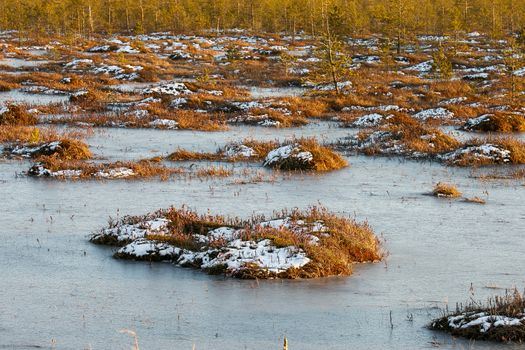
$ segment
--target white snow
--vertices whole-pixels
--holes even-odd
[[[89,59],[74,59],[74,60],[70,62],[65,64],[64,67],[70,69],[74,69],[72,70],[78,69],[78,66],[81,65],[88,65],[88,66],[93,64],[93,60]]]
[[[485,72],[480,72],[482,73],[469,74],[462,77],[462,79],[467,80],[486,80],[489,78],[489,74]]]
[[[438,156],[438,159],[449,162],[456,163],[460,162],[463,157],[466,156],[472,157],[481,160],[487,160],[496,163],[506,163],[510,162],[511,152],[499,146],[491,144],[484,144],[477,146],[466,146],[455,151],[443,154]]]
[[[174,108],[178,108],[182,105],[186,104],[188,102],[187,99],[180,97],[172,100],[170,104],[170,107]]]
[[[380,114],[374,113],[370,114],[368,114],[360,117],[354,121],[351,125],[354,127],[372,127],[377,126],[384,120],[384,116]]]
[[[121,248],[117,252],[117,254],[127,255],[128,256],[138,258],[143,258],[153,256],[158,256],[162,260],[171,260],[175,259],[179,257],[183,251],[181,248],[175,247],[167,243],[161,242],[152,241],[144,239],[138,239]]]
[[[313,157],[312,153],[305,151],[301,149],[299,144],[291,144],[280,147],[269,152],[264,162],[263,166],[271,166],[286,159],[290,158],[294,158],[306,164],[313,161]]]
[[[225,157],[232,158],[249,158],[255,156],[256,156],[256,154],[255,150],[245,145],[241,144],[231,144],[227,145],[223,153]]]
[[[154,93],[164,95],[171,95],[175,96],[182,95],[188,95],[193,93],[188,89],[184,83],[180,82],[170,82],[161,85],[145,89],[144,92],[146,94],[152,94]]]
[[[108,179],[125,178],[130,177],[135,175],[134,171],[132,169],[124,167],[116,167],[118,168],[113,168],[105,170],[100,170],[93,174],[94,177],[104,178]]]
[[[60,140],[47,143],[41,144],[35,146],[23,145],[17,145],[10,149],[9,153],[16,156],[26,157],[27,158],[31,157],[35,154],[44,153],[48,155],[58,150],[61,144]]]
[[[1,105],[0,106],[0,115],[2,115],[8,112],[9,112],[9,108],[7,106]]]
[[[454,117],[454,113],[450,111],[447,109],[440,107],[437,108],[429,109],[421,111],[413,115],[414,118],[420,120],[425,121],[429,119],[437,119],[444,120],[449,119]]]
[[[315,85],[314,88],[319,91],[330,91],[334,90],[334,83],[327,83],[323,84]],[[351,88],[353,85],[351,81],[347,81],[343,82],[338,82],[337,85],[338,89],[343,90]]]
[[[117,251],[117,256],[146,260],[150,259],[171,261],[180,266],[191,266],[206,270],[220,267],[225,269],[226,274],[235,275],[246,269],[252,269],[256,268],[274,274],[285,272],[291,268],[299,268],[311,262],[304,251],[296,246],[276,247],[270,239],[263,239],[256,241],[241,238],[244,230],[226,226],[209,230],[207,234],[193,234],[194,241],[202,246],[201,250],[195,251],[179,248],[169,243],[147,239],[148,234],[162,235],[169,234],[169,221],[161,214],[152,214],[142,221],[132,218],[124,218],[116,224],[102,230],[91,237],[94,242],[112,242],[125,245]],[[289,216],[283,219],[278,219],[262,222],[254,227],[288,228],[298,234],[302,234],[310,244],[318,244],[320,239],[310,233],[328,231],[322,222],[306,223],[302,220],[293,221]]]
[[[124,242],[133,241],[144,237],[149,234],[155,234],[159,235],[166,234],[169,221],[164,218],[161,217],[144,221],[136,224],[124,224],[120,223],[113,227],[103,229],[101,232],[95,234],[92,239],[96,240],[105,237],[110,237],[119,242]]]
[[[77,178],[82,175],[82,171],[80,170],[69,169],[56,171],[52,171],[46,168],[42,164],[38,163],[31,167],[28,173],[32,176],[43,177],[47,177],[70,178]]]
[[[233,102],[232,104],[241,110],[246,111],[252,109],[262,109],[270,107],[270,103],[266,103],[255,101],[250,101],[248,102]]]
[[[350,106],[342,108],[341,112],[362,111],[381,111],[385,112],[392,111],[406,111],[406,109],[404,109],[396,105],[388,105],[370,106],[366,107],[362,106],[357,106],[353,105],[355,106]]]
[[[118,66],[114,65],[102,65],[93,69],[93,74],[110,74],[115,75],[120,74],[124,72],[124,69]]]
[[[121,47],[115,51],[119,53],[124,53],[135,54],[139,53],[139,51],[133,48],[129,45],[125,45]]]
[[[293,74],[303,76],[307,75],[310,73],[310,69],[306,68],[297,68],[291,67],[293,68],[289,68],[288,71],[289,74]]]
[[[178,129],[178,122],[174,120],[168,119],[156,119],[148,123],[150,126],[156,128],[169,129],[171,130]]]
[[[258,242],[252,241],[245,241],[238,239],[233,241],[213,259],[203,264],[200,268],[207,269],[219,266],[225,265],[227,273],[234,273],[243,269],[246,264],[253,264],[264,270],[274,273],[284,272],[291,268],[300,268],[311,261],[302,250],[293,246],[277,248],[272,244],[271,240],[266,239]]]
[[[99,46],[95,46],[91,48],[90,47],[87,51],[92,53],[103,52],[107,52],[111,50],[111,47],[108,45],[101,45]]]
[[[125,113],[124,115],[128,116],[132,116],[141,119],[149,116],[149,111],[144,109],[135,109]]]
[[[407,68],[407,70],[412,70],[424,73],[426,72],[430,72],[432,70],[433,60],[429,60]]]
[[[513,74],[516,76],[521,76],[519,77],[525,76],[525,67],[522,68],[517,70],[515,70]]]
[[[440,107],[441,106],[445,106],[448,105],[459,104],[467,100],[467,97],[458,97],[449,99],[439,102]]]
[[[525,316],[517,317],[511,317],[500,315],[489,315],[483,312],[479,313],[467,313],[455,316],[449,316],[448,319],[449,326],[454,329],[459,329],[478,328],[480,333],[485,333],[492,328],[499,327],[508,327],[521,326],[523,321],[525,321]]]
[[[265,127],[278,127],[282,124],[278,121],[274,120],[270,118],[266,119],[265,119],[258,122],[257,125]]]

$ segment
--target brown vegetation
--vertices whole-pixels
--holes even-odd
[[[37,118],[33,115],[27,112],[26,108],[24,106],[16,104],[9,104],[5,107],[8,109],[4,113],[0,114],[0,125],[4,126],[5,125],[35,125],[37,122]]]
[[[76,160],[65,160],[52,156],[42,156],[37,160],[44,168],[54,172],[73,170],[79,170],[80,174],[72,178],[87,179],[91,178],[104,179],[111,179],[111,176],[100,176],[95,174],[105,173],[109,172],[113,169],[118,169],[123,168],[132,170],[133,175],[124,178],[127,179],[134,179],[158,177],[163,180],[167,180],[172,174],[181,172],[181,169],[169,168],[153,160],[143,160],[135,162],[130,162],[98,163],[92,163]],[[56,175],[57,178],[69,178],[64,175]],[[28,174],[34,175],[31,170]]]
[[[525,132],[525,118],[522,114],[500,113],[496,113],[494,114],[486,115],[483,120],[482,120],[476,124],[469,127],[469,122],[463,127],[469,130],[479,131],[486,132],[503,132],[507,133],[514,132]]]
[[[462,193],[458,190],[456,186],[450,184],[439,182],[434,188],[432,192],[433,195],[437,197],[456,198],[457,198],[461,197]]]
[[[513,292],[491,298],[486,303],[471,301],[465,305],[458,305],[455,312],[446,314],[442,317],[435,320],[429,325],[429,328],[448,332],[455,336],[465,337],[474,340],[483,340],[501,342],[514,342],[523,343],[525,340],[525,324],[523,321],[523,311],[525,308],[525,297],[515,290]],[[509,321],[513,319],[519,321],[512,324],[494,325],[499,318],[507,317]],[[485,317],[485,322],[476,323],[466,327],[469,322],[478,320],[482,317]],[[459,326],[454,323],[452,319],[456,320],[460,322]]]

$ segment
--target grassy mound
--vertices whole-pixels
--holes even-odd
[[[0,107],[0,125],[4,126],[7,125],[35,125],[38,121],[35,116],[27,112],[26,108],[23,106],[15,104],[10,104],[5,107]]]
[[[199,268],[204,271],[213,274],[225,274],[242,279],[263,278],[312,278],[339,275],[351,275],[353,263],[377,261],[382,258],[379,241],[367,223],[359,223],[351,219],[338,216],[324,208],[313,207],[305,211],[281,211],[268,220],[263,217],[253,217],[248,220],[209,214],[201,215],[184,207],[180,209],[172,208],[141,217],[127,217],[118,222],[110,223],[109,227],[93,235],[91,241],[98,244],[113,245],[122,247],[114,256],[118,258],[152,261],[164,260],[175,262],[178,266]],[[148,247],[136,250],[137,246]],[[254,251],[258,252],[249,257]]]
[[[215,161],[223,159],[220,154],[216,153],[196,152],[183,149],[179,148],[174,152],[168,155],[166,158],[171,161]]]
[[[448,332],[455,336],[465,337],[474,340],[486,340],[502,342],[517,342],[521,343],[525,341],[525,317],[524,313],[525,305],[525,297],[515,290],[514,292],[501,297],[497,297],[490,299],[483,307],[481,303],[472,302],[465,306],[458,306],[456,311],[433,321],[429,326],[429,328]]]
[[[525,132],[525,118],[521,115],[514,114],[508,113],[496,113],[492,114],[483,116],[467,121],[463,128],[467,130],[486,132],[503,132],[507,133],[512,132]]]
[[[331,149],[321,145],[313,138],[303,138],[291,140],[278,148],[271,151],[267,154],[264,165],[276,169],[290,171],[296,171],[298,170],[323,172],[335,170],[348,166],[348,162],[340,155]]]
[[[73,139],[66,138],[60,140],[60,145],[54,154],[54,156],[59,158],[63,160],[82,160],[89,159],[93,156],[89,149],[88,145],[81,141]]]
[[[466,141],[460,148],[448,154],[443,155],[442,159],[450,165],[463,166],[481,166],[497,164],[525,164],[525,142],[512,137],[489,137],[485,138],[477,138]]]
[[[440,129],[425,126],[410,118],[405,118],[401,119],[395,118],[403,123],[398,123],[389,121],[389,124],[382,127],[377,131],[371,130],[365,130],[357,134],[355,138],[351,139],[347,146],[344,141],[341,145],[343,147],[349,146],[353,149],[368,155],[372,155],[403,156],[411,158],[432,158],[438,154],[456,149],[461,143],[453,137],[444,133]]]
[[[437,197],[457,198],[461,197],[462,193],[458,190],[456,186],[440,182],[440,183],[436,184],[432,192],[433,195]]]
[[[30,176],[45,177],[49,177],[61,179],[127,179],[150,178],[157,177],[163,180],[167,180],[171,174],[178,172],[181,170],[166,167],[154,160],[143,160],[135,162],[94,163],[82,161],[83,160],[61,159],[54,155],[52,156],[41,156],[36,164],[32,166],[28,173]]]

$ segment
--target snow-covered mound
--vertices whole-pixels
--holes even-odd
[[[490,299],[488,304],[484,305],[480,303],[469,303],[463,310],[457,309],[455,313],[443,316],[435,320],[428,326],[432,329],[450,332],[453,336],[459,336],[468,338],[472,340],[483,340],[508,343],[509,342],[523,343],[525,339],[525,323],[524,296],[516,291],[512,294],[508,294]]]
[[[94,171],[79,169],[68,169],[52,170],[48,168],[42,163],[36,163],[28,170],[27,175],[38,177],[48,177],[64,179],[89,178],[98,179],[122,179],[134,177],[136,174],[133,169],[125,167],[105,168]]]
[[[277,168],[285,170],[305,169],[310,169],[313,161],[313,156],[311,152],[303,150],[301,146],[297,143],[282,146],[269,152],[262,166]]]
[[[457,165],[468,164],[492,164],[511,163],[511,152],[508,150],[500,146],[492,144],[481,144],[483,145],[465,146],[452,152],[447,153],[438,156],[439,159],[448,163]]]
[[[437,108],[424,110],[417,113],[413,115],[414,118],[422,121],[426,121],[430,119],[446,120],[451,119],[454,117],[454,113],[445,108],[439,107]]]
[[[249,158],[257,155],[257,154],[254,149],[245,145],[237,143],[233,143],[226,146],[223,152],[223,155],[228,158]]]
[[[364,115],[358,118],[353,122],[351,124],[352,127],[364,128],[373,127],[380,125],[384,120],[386,118],[382,115],[377,113],[374,113],[370,114]]]
[[[55,153],[60,149],[61,145],[61,141],[52,141],[54,142],[43,143],[36,145],[17,145],[10,147],[5,148],[4,152],[12,156],[16,156],[25,158],[29,158],[38,156],[43,155],[51,155]]]
[[[150,122],[149,121],[149,126],[156,128],[173,130],[178,129],[178,125],[179,125],[177,121],[169,119],[156,119]]]
[[[163,84],[157,86],[144,89],[144,94],[150,94],[171,95],[176,96],[183,95],[187,95],[192,94],[192,91],[188,89],[184,83],[180,82],[171,82]]]
[[[246,221],[218,216],[205,215],[201,216],[188,210],[171,208],[141,217],[125,217],[92,235],[91,242],[98,244],[118,246],[115,258],[148,261],[166,261],[182,267],[193,267],[212,274],[220,274],[241,278],[280,278],[317,277],[335,274],[352,273],[350,268],[339,264],[372,261],[380,259],[377,239],[366,224],[359,224],[349,219],[337,218],[324,211],[282,213],[282,216],[269,220],[255,217]],[[323,257],[323,253],[336,254],[331,249],[337,249],[342,259],[336,266],[330,266],[330,259]],[[364,242],[363,246],[341,248],[341,240],[359,245]],[[309,257],[309,249],[325,249]],[[331,242],[339,242],[333,246]]]
[[[28,171],[28,175],[38,177],[49,177],[66,178],[70,179],[75,178],[79,178],[82,174],[82,170],[70,169],[61,170],[53,171],[46,168],[42,163],[37,163],[31,167]]]
[[[472,118],[466,121],[462,128],[465,130],[477,130],[480,125],[489,122],[491,118],[491,114],[486,114],[476,118]]]
[[[241,238],[245,230],[228,226],[210,229],[205,233],[192,234],[192,240],[202,247],[198,250],[184,249],[169,243],[169,238],[164,241],[158,238],[168,236],[170,221],[162,216],[154,218],[149,216],[142,221],[135,223],[126,223],[122,221],[93,235],[91,241],[96,243],[122,246],[115,255],[117,258],[154,261],[170,261],[180,266],[187,267],[195,267],[208,272],[221,272],[238,277],[243,277],[247,271],[265,274],[269,276],[275,276],[286,271],[303,267],[310,261],[303,250],[295,246],[278,247],[269,239],[254,240]],[[289,217],[275,222],[261,222],[259,227],[286,228],[295,229],[300,234],[307,234],[306,231],[310,231],[304,221],[294,222]],[[317,224],[316,228],[320,231],[324,229],[322,224]]]

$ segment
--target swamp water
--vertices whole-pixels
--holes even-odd
[[[129,349],[133,340],[119,330],[131,329],[137,332],[141,349],[200,349],[281,349],[284,335],[289,339],[290,349],[443,349],[512,349],[520,346],[454,340],[445,334],[429,331],[424,326],[445,307],[455,309],[455,304],[469,299],[471,283],[476,300],[504,291],[496,288],[523,288],[525,281],[521,268],[525,263],[521,241],[525,221],[524,188],[515,182],[484,182],[471,178],[469,170],[443,167],[439,164],[353,156],[347,169],[320,175],[299,175],[270,182],[238,185],[231,179],[152,181],[57,181],[16,176],[30,166],[28,162],[0,161],[0,263],[3,267],[0,289],[0,349]],[[108,217],[147,213],[156,209],[187,204],[198,210],[247,217],[253,214],[271,214],[274,209],[313,206],[319,202],[333,211],[367,221],[382,238],[387,255],[385,262],[356,266],[353,276],[299,281],[242,281],[213,276],[163,263],[151,264],[115,260],[111,257],[113,250],[88,243],[88,234],[106,225]],[[260,139],[283,139],[292,135],[317,135],[321,139],[332,141],[353,131],[334,127],[328,122],[295,129],[232,128],[229,132],[214,133],[148,130],[98,129],[88,141],[96,154],[110,160],[143,158],[170,152],[180,147],[211,152],[227,142],[250,136]],[[486,206],[433,198],[426,195],[438,181],[454,182],[467,197],[479,196],[488,200]]]

